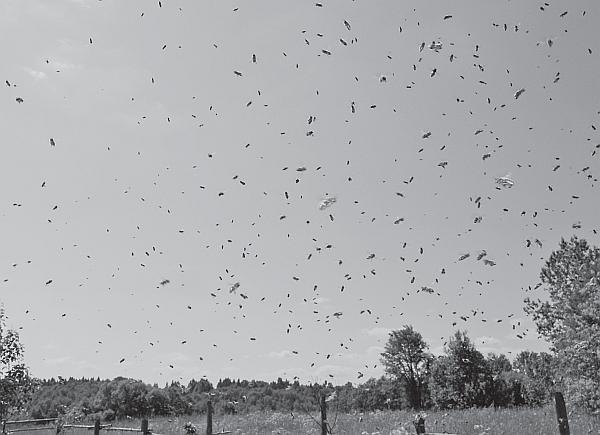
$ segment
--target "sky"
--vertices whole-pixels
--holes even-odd
[[[356,383],[384,374],[379,359],[390,330],[413,324],[437,355],[456,329],[466,330],[481,352],[505,353],[512,358],[521,350],[548,350],[523,310],[523,299],[544,297],[544,287],[535,289],[544,262],[562,239],[577,235],[598,246],[597,226],[600,125],[600,4],[595,1],[532,2],[506,1],[401,2],[389,0],[241,1],[4,0],[0,4],[0,132],[0,299],[25,348],[25,361],[35,377],[130,377],[152,383],[196,378],[297,379],[306,382]]]

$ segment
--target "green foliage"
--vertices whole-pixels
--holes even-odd
[[[500,375],[505,372],[510,372],[512,369],[512,365],[509,359],[503,354],[497,355],[493,353],[489,353],[486,359],[488,366],[494,376]]]
[[[7,328],[4,309],[0,307],[0,419],[5,419],[11,412],[18,412],[22,409],[35,388],[35,384],[29,375],[28,369],[23,362],[23,347],[20,342],[18,332]]]
[[[97,418],[110,421],[128,417],[171,415],[191,415],[205,412],[209,390],[216,415],[271,411],[278,411],[305,415],[318,410],[318,400],[321,393],[335,398],[329,404],[334,411],[349,412],[358,409],[365,412],[381,409],[400,409],[403,403],[404,387],[393,379],[383,378],[371,379],[359,387],[349,383],[343,386],[321,385],[303,385],[280,379],[274,382],[225,380],[220,382],[221,387],[216,389],[206,380],[192,381],[185,387],[176,382],[161,388],[130,379],[118,378],[113,380],[77,379],[44,380],[29,406],[30,415],[35,418],[58,417],[68,412],[78,420],[93,420]]]
[[[385,368],[386,373],[396,379],[404,383],[409,406],[415,409],[423,408],[426,380],[429,374],[429,369],[432,358],[427,352],[428,346],[421,334],[414,330],[412,326],[405,325],[401,330],[395,330],[390,332],[388,341],[385,346],[384,352],[381,355],[381,361]]]
[[[170,402],[169,397],[166,392],[160,389],[155,387],[148,392],[146,396],[147,405],[151,415],[169,415],[173,413],[173,409]]]
[[[120,377],[113,380],[60,378],[42,381],[29,406],[29,412],[33,418],[60,417],[70,421],[100,419],[110,421],[123,418],[192,415],[206,412],[209,396],[217,416],[240,414],[245,415],[258,412],[279,412],[293,416],[307,416],[318,412],[320,395],[330,397],[328,404],[331,414],[383,410],[414,409],[406,379],[390,364],[387,376],[369,379],[360,385],[347,384],[335,387],[329,383],[304,385],[279,378],[272,382],[225,379],[220,379],[215,389],[207,379],[191,380],[186,386],[174,381],[161,388],[135,380]],[[413,365],[403,365],[409,375],[411,366],[418,374],[422,389],[422,407],[457,408],[494,405],[500,407],[544,404],[551,396],[553,359],[550,355],[522,352],[512,364],[506,356],[490,354],[486,359],[475,347],[464,332],[457,332],[448,342],[444,356],[434,358],[425,352],[427,346],[420,335],[409,327],[390,335],[390,341],[386,347],[387,357],[383,356],[385,362],[406,361]],[[392,352],[404,349],[405,360]]]
[[[523,375],[523,395],[525,402],[533,406],[538,406],[547,402],[553,398],[554,387],[554,367],[556,363],[556,359],[551,355],[545,352],[539,353],[527,351],[522,351],[516,357],[513,366],[516,372]]]
[[[585,240],[573,236],[569,241],[561,240],[559,250],[553,252],[541,271],[541,279],[548,294],[548,300],[533,299],[529,298],[525,300],[526,312],[533,317],[539,333],[551,342],[556,358],[556,367],[560,376],[557,378],[571,403],[593,411],[600,409],[600,249],[589,245]]]
[[[457,331],[445,347],[445,356],[438,357],[433,363],[430,386],[433,403],[440,408],[466,408],[476,406],[489,406],[492,402],[493,380],[491,371],[483,355],[477,350],[468,337],[465,332]]]
[[[381,378],[379,379],[370,379],[363,384],[357,387],[354,396],[354,409],[363,412],[379,409],[400,409],[402,404],[402,394],[401,390],[402,386],[396,382],[389,379]]]
[[[486,363],[492,377],[490,396],[495,407],[504,407],[512,405],[523,405],[522,392],[522,377],[512,371],[512,364],[504,354],[497,355],[491,352],[486,359]]]

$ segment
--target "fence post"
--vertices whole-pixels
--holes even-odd
[[[149,425],[148,426],[148,421],[145,417],[141,422],[141,432],[143,435],[147,435],[151,433],[150,432],[148,429]]]
[[[327,406],[325,394],[321,394],[320,402],[321,420],[321,435],[327,435],[329,432],[327,426]]]
[[[555,392],[555,406],[557,417],[558,427],[560,435],[570,435],[570,432],[566,407],[563,395],[561,392]]]
[[[209,399],[207,403],[207,420],[206,435],[213,435],[212,426],[212,414],[213,412],[212,401]]]
[[[94,435],[100,435],[100,420],[98,419],[96,419],[94,425]]]

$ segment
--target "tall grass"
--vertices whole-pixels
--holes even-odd
[[[558,433],[554,408],[550,406],[544,408],[492,409],[494,408],[427,412],[426,426],[427,432],[452,433],[464,435],[503,434],[509,435],[526,434],[554,435]],[[242,415],[214,415],[213,420],[213,429],[216,433],[221,430],[230,430],[235,435],[252,434],[320,434],[320,429],[311,417],[302,413],[287,414],[271,412],[259,412]],[[367,434],[391,434],[395,435],[414,434],[415,430],[412,423],[414,414],[406,411],[381,411],[371,413],[339,414],[333,432],[340,435]],[[199,434],[205,434],[205,414],[190,417],[160,418],[150,420],[150,426],[154,432],[162,434],[184,434],[183,425],[189,421],[196,425]],[[600,434],[600,415],[592,415],[573,413],[569,417],[571,433],[575,435],[584,434]],[[139,427],[139,421],[115,423],[116,426]],[[335,409],[331,409],[329,414],[330,424],[334,424]],[[312,417],[318,420],[319,415],[313,412]]]
[[[495,434],[516,435],[552,435],[558,433],[554,408],[550,406],[543,408],[492,409],[494,408],[427,412],[426,425],[427,432],[452,433],[464,435],[491,435]],[[312,416],[302,413],[257,412],[243,415],[213,415],[213,431],[230,430],[234,435],[287,434],[320,434],[320,429],[315,421],[320,417],[315,412]],[[412,423],[414,414],[407,411],[380,411],[369,413],[339,414],[334,427],[334,434],[345,435],[403,435],[416,433]],[[205,435],[206,415],[201,415],[177,417],[163,417],[150,419],[150,427],[154,433],[167,435],[174,434],[185,434],[183,427],[187,422],[193,423],[198,429],[197,435]],[[600,434],[600,414],[596,415],[573,413],[568,416],[572,435],[589,434]],[[136,419],[113,422],[114,427],[140,427],[141,421]],[[64,434],[90,434],[89,430],[64,430]],[[330,425],[335,422],[335,406],[329,411]],[[40,431],[19,433],[36,435],[53,432]],[[100,432],[104,434],[121,432]],[[122,432],[128,435],[132,432]]]

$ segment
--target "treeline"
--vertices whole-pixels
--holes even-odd
[[[186,386],[175,381],[163,387],[121,377],[113,380],[63,378],[40,381],[28,407],[28,414],[34,418],[64,417],[70,420],[92,420],[98,418],[107,421],[131,417],[180,415],[204,413],[209,396],[217,413],[243,413],[255,411],[275,411],[298,414],[316,410],[319,394],[327,394],[331,399],[330,406],[342,412],[363,412],[386,409],[413,408],[407,393],[408,389],[405,381],[388,376],[370,379],[360,385],[302,384],[281,379],[273,382],[221,379],[215,387],[206,379],[192,380]],[[423,407],[511,406],[538,406],[548,401],[552,392],[551,371],[552,357],[546,353],[521,352],[512,363],[503,355],[491,355],[481,360],[483,372],[473,373],[471,381],[465,382],[463,371],[474,367],[467,361],[462,361],[462,368],[443,363],[433,371],[425,389]]]
[[[524,351],[518,354],[512,363],[504,354],[497,355],[492,353],[485,356],[477,349],[465,332],[457,331],[444,346],[444,355],[435,356],[427,352],[428,346],[421,335],[408,325],[401,329],[392,331],[382,354],[382,361],[387,375],[399,385],[403,406],[415,409],[431,408],[444,409],[458,409],[480,407],[540,406],[551,398],[556,387],[554,380],[557,365],[554,357],[549,354]]]

